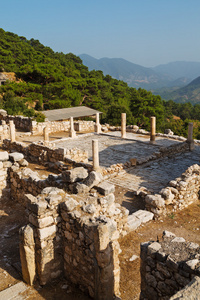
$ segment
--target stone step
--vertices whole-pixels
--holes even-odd
[[[28,287],[25,283],[21,282],[18,283],[0,292],[0,300],[24,300],[25,298],[21,295],[19,295],[28,289]]]

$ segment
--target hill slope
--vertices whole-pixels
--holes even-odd
[[[181,88],[171,93],[166,94],[165,97],[166,100],[172,99],[174,101],[178,103],[184,103],[189,102],[193,104],[200,103],[200,76],[184,87]]]
[[[108,122],[113,125],[120,124],[121,115],[122,111],[127,113],[127,124],[136,124],[147,128],[150,124],[149,117],[152,115],[157,116],[157,127],[163,124],[164,116],[164,107],[160,97],[152,95],[152,93],[142,89],[137,90],[133,88],[128,87],[127,83],[114,79],[110,75],[104,76],[102,71],[89,71],[87,67],[83,64],[80,58],[71,53],[66,54],[60,53],[56,53],[50,48],[43,45],[37,40],[32,39],[28,40],[24,37],[20,37],[14,33],[6,32],[0,28],[0,71],[9,72],[15,72],[17,78],[17,82],[9,82],[0,87],[0,107],[6,109],[9,114],[24,114],[30,116],[34,115],[34,110],[41,110],[61,108],[84,105],[98,110],[103,112],[103,121]],[[27,108],[27,104],[34,109],[31,110]]]
[[[86,54],[79,55],[85,65],[91,70],[99,70],[103,71],[104,75],[108,74],[113,77],[119,80],[123,80],[129,84],[127,85],[138,88],[140,87],[148,89],[152,89],[161,87],[170,84],[172,78],[167,75],[163,75],[149,68],[144,67],[137,64],[132,63],[124,59],[120,58],[106,58],[96,59]]]

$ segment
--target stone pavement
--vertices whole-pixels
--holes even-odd
[[[134,191],[138,190],[142,186],[148,189],[152,190],[157,193],[164,187],[168,186],[169,181],[181,176],[182,173],[189,167],[194,164],[199,164],[200,156],[200,147],[196,145],[194,151],[178,154],[171,158],[166,157],[166,158],[159,159],[155,161],[151,161],[139,166],[134,167],[126,170],[126,173],[122,175],[109,180],[109,182],[128,189]]]
[[[115,132],[108,134],[99,134],[101,135],[93,134],[80,135],[74,139],[69,139],[62,141],[56,142],[56,147],[63,147],[67,149],[77,148],[88,151],[89,156],[89,160],[92,160],[92,139],[98,139],[99,143],[99,154],[100,166],[104,167],[108,167],[111,165],[119,163],[124,163],[132,158],[141,158],[152,154],[157,151],[160,147],[164,147],[179,143],[181,142],[173,140],[158,137],[155,144],[150,144],[148,136],[144,136],[132,133],[127,133],[127,138],[123,140],[120,136],[120,132]]]

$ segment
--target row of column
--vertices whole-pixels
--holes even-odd
[[[155,142],[156,134],[156,117],[152,116],[150,119],[150,142]],[[121,136],[122,138],[126,138],[126,113],[122,113],[121,116]],[[192,143],[193,143],[193,123],[189,123],[188,126],[188,135],[187,142]]]
[[[70,128],[69,135],[71,138],[75,138],[76,136],[76,131],[74,129],[74,122],[73,117],[70,117]],[[100,132],[101,134],[101,125],[99,121],[99,113],[96,113],[96,119],[95,128],[95,132],[99,134]],[[44,129],[43,134],[44,132],[44,140],[45,142],[49,142],[49,129],[47,125]]]

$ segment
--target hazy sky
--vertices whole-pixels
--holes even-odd
[[[77,55],[85,53],[97,58],[105,57],[114,58],[123,58],[132,62],[148,67],[179,60],[192,61],[200,61],[200,0],[53,0],[0,0],[0,27],[7,31],[13,32],[28,39],[32,38],[37,39],[46,46],[50,46],[55,51],[66,53],[72,52]]]

